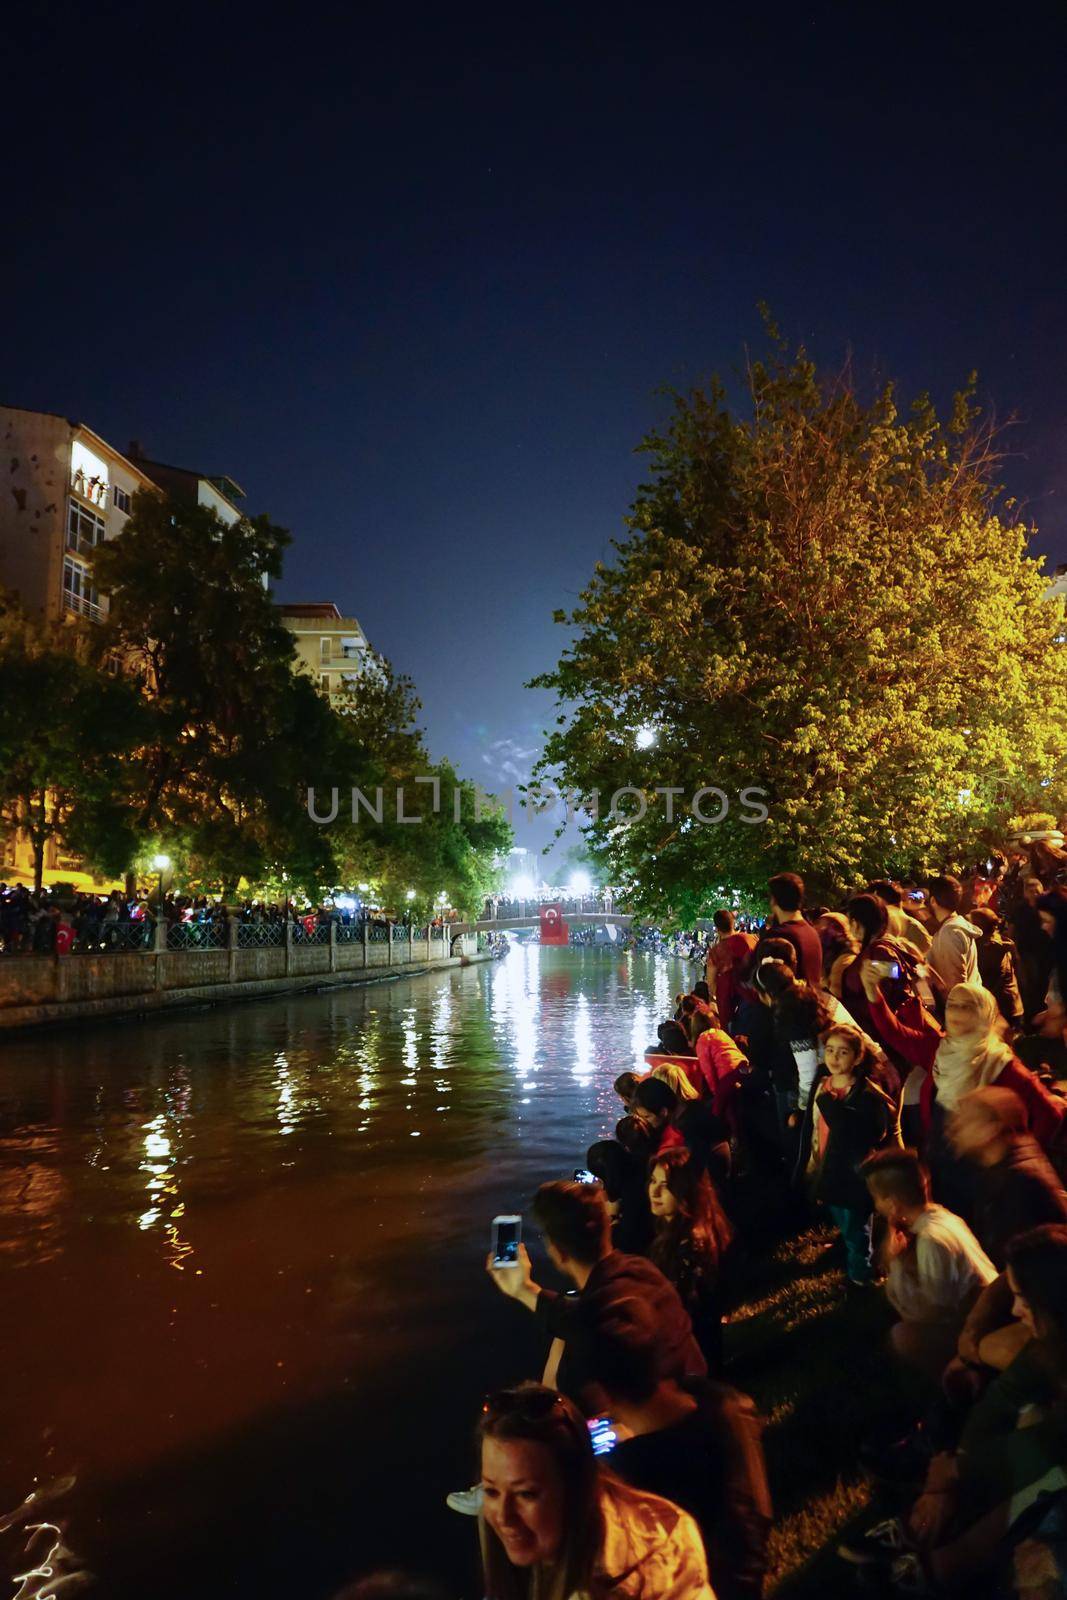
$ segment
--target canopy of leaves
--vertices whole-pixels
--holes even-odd
[[[8,830],[24,832],[33,846],[36,887],[40,887],[46,845],[53,839],[64,849],[92,859],[107,875],[122,871],[135,846],[131,817],[123,799],[123,764],[145,735],[149,720],[134,684],[95,669],[86,658],[82,630],[60,626],[48,628],[27,620],[14,607],[0,607],[0,813]]]
[[[891,387],[865,402],[847,372],[826,380],[806,357],[777,347],[769,359],[749,367],[750,412],[734,416],[719,383],[674,398],[668,424],[643,442],[652,476],[639,491],[613,565],[599,564],[574,613],[556,615],[575,632],[556,668],[533,682],[556,690],[560,714],[540,768],[588,797],[599,790],[602,810],[587,828],[588,843],[617,881],[633,886],[636,909],[660,916],[703,913],[732,888],[754,891],[777,869],[799,869],[818,893],[828,894],[877,874],[956,862],[1036,802],[1062,813],[1067,798],[1067,650],[1055,640],[1063,631],[1063,602],[1043,599],[1048,582],[1027,552],[1030,533],[997,501],[994,442],[966,392],[944,424],[924,396],[902,417]],[[730,809],[718,825],[697,823],[686,803],[706,784],[725,791]],[[605,813],[611,794],[632,785],[648,798],[647,814],[628,823]],[[765,823],[745,822],[739,793],[750,786],[764,791]],[[673,823],[657,787],[678,788]],[[635,732],[645,726],[657,731],[654,744],[638,749]],[[707,816],[723,809],[714,795],[700,803]]]

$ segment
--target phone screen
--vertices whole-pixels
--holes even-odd
[[[574,1181],[581,1184],[590,1185],[595,1184],[599,1181],[593,1172],[587,1169],[575,1169],[574,1174]]]
[[[590,1435],[594,1456],[606,1455],[613,1450],[618,1441],[617,1435],[613,1423],[610,1419],[601,1417],[588,1420],[587,1425]]]
[[[521,1238],[521,1218],[517,1216],[502,1216],[494,1219],[493,1226],[492,1247],[493,1265],[499,1267],[515,1265],[519,1262],[518,1250]]]

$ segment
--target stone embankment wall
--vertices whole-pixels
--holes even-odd
[[[332,927],[314,942],[296,942],[291,925],[285,942],[242,948],[241,925],[231,920],[225,948],[167,948],[161,928],[154,946],[146,949],[65,955],[0,955],[0,1031],[52,1023],[164,1010],[177,1006],[376,981],[462,964],[477,956],[476,934],[429,936],[394,926],[385,937],[348,937],[350,930]]]

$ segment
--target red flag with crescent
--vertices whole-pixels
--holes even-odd
[[[562,914],[561,904],[551,904],[541,906],[540,917],[540,941],[542,945],[567,945],[569,941],[569,928]]]

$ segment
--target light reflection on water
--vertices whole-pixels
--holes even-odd
[[[0,1319],[0,1365],[19,1404],[8,1408],[0,1448],[0,1506],[18,1504],[31,1486],[78,1467],[74,1535],[109,1520],[92,1496],[132,1496],[131,1515],[165,1546],[172,1503],[181,1498],[185,1530],[222,1520],[191,1473],[160,1499],[152,1477],[193,1453],[205,1472],[233,1457],[250,1477],[264,1470],[260,1452],[241,1441],[282,1407],[308,1416],[319,1401],[373,1406],[378,1385],[409,1371],[418,1413],[456,1415],[456,1437],[465,1434],[468,1398],[485,1385],[469,1350],[474,1314],[490,1360],[504,1362],[522,1331],[479,1279],[492,1214],[525,1207],[538,1181],[570,1172],[593,1140],[610,1132],[621,1109],[610,1085],[619,1072],[636,1065],[688,970],[633,953],[524,947],[502,961],[415,980],[6,1041],[0,1067],[0,1270],[4,1303],[18,1314]],[[417,1393],[430,1364],[452,1353],[462,1382],[450,1393]],[[258,1489],[263,1529],[285,1522],[283,1489],[268,1483]],[[331,1440],[308,1439],[309,1457],[329,1464]],[[387,1435],[406,1449],[403,1425],[392,1417]]]

